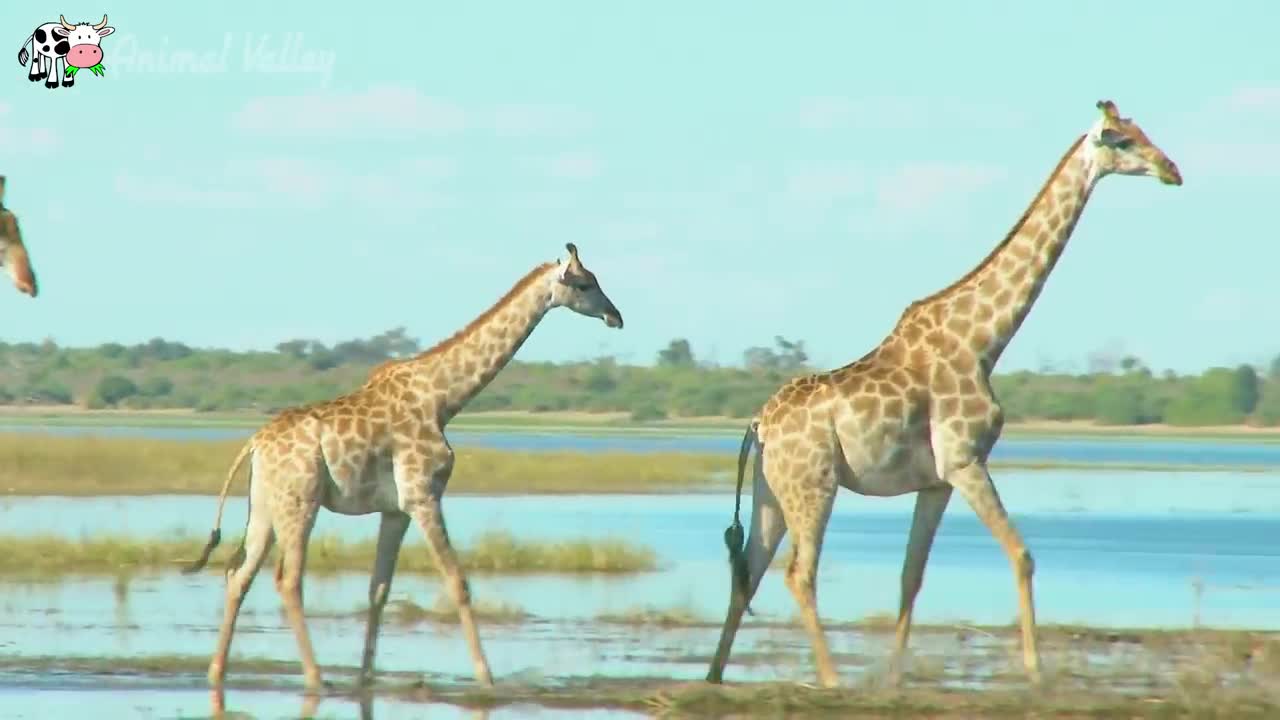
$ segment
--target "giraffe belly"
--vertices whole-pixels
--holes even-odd
[[[889,497],[916,492],[942,484],[935,471],[932,450],[926,446],[911,449],[898,447],[885,450],[877,462],[865,464],[860,467],[850,465],[841,478],[841,485],[854,492],[864,496]]]
[[[330,478],[328,491],[325,495],[325,507],[331,511],[346,515],[363,515],[378,512],[394,512],[400,510],[399,493],[392,473],[389,466],[385,468],[371,469],[346,482],[340,482],[333,478]]]

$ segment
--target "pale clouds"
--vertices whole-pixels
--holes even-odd
[[[1193,311],[1193,318],[1208,325],[1249,317],[1252,307],[1249,296],[1243,291],[1237,288],[1225,287],[1212,289],[1199,298]]]
[[[1013,129],[1027,125],[1026,116],[1015,109],[952,98],[936,97],[929,98],[901,96],[877,98],[854,98],[835,96],[820,96],[806,99],[789,116],[790,124],[806,130],[819,131],[843,129],[864,130],[920,130],[943,126],[954,128]]]
[[[601,161],[596,155],[585,152],[568,152],[543,158],[537,158],[533,162],[540,171],[551,178],[575,181],[584,181],[596,178],[601,173]]]
[[[877,207],[881,210],[898,213],[933,211],[951,204],[1002,179],[1006,173],[1002,168],[986,165],[931,162],[919,162],[904,165],[879,183],[877,190]]]
[[[287,209],[328,207],[338,204],[378,209],[403,210],[450,207],[455,203],[451,195],[431,189],[432,179],[419,174],[418,168],[432,164],[429,158],[411,159],[385,173],[351,173],[333,165],[309,159],[281,156],[277,157],[233,157],[222,162],[220,171],[205,174],[208,180],[194,181],[171,176],[149,175],[126,171],[117,174],[113,185],[118,193],[138,204],[227,209],[275,208]]]
[[[1255,112],[1261,111],[1272,112],[1280,112],[1280,87],[1243,87],[1235,90],[1227,97],[1226,104],[1228,108],[1238,111]]]
[[[0,153],[9,154],[43,154],[58,149],[61,140],[56,132],[44,127],[40,127],[38,120],[20,113],[11,105],[0,103]]]
[[[535,104],[511,104],[488,108],[468,108],[450,100],[428,96],[409,86],[382,85],[359,92],[327,92],[254,98],[232,115],[232,127],[250,133],[378,139],[385,136],[448,135],[471,131],[480,131],[508,137],[539,136],[576,133],[590,128],[593,122],[587,113],[571,107]]]

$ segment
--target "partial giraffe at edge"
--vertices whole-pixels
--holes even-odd
[[[1183,184],[1178,168],[1131,119],[1121,117],[1113,102],[1098,101],[1102,115],[1086,133],[1073,142],[1027,210],[1006,237],[978,266],[947,288],[909,305],[889,335],[864,357],[842,368],[792,379],[773,394],[747,428],[738,464],[738,493],[732,523],[725,532],[732,575],[729,608],[706,681],[720,683],[741,620],[787,530],[793,533],[792,551],[785,578],[813,647],[819,682],[829,688],[839,683],[817,610],[817,566],[834,499],[840,486],[862,495],[886,497],[917,492],[901,580],[901,600],[889,678],[898,684],[913,610],[933,540],[953,490],[958,491],[1005,550],[1017,585],[1024,666],[1033,683],[1040,680],[1040,661],[1036,647],[1031,554],[1006,513],[987,469],[987,458],[1003,427],[1003,413],[988,381],[994,365],[1026,317],[1065,246],[1098,180],[1110,174],[1151,176],[1170,186]],[[751,529],[744,546],[738,508],[751,447],[758,446],[753,469]]]
[[[378,632],[403,538],[411,522],[417,523],[458,611],[478,682],[491,686],[493,680],[476,630],[468,584],[447,534],[441,502],[454,465],[454,453],[444,433],[445,425],[506,366],[548,311],[560,306],[603,321],[609,328],[623,328],[621,314],[580,259],[575,245],[567,244],[568,260],[540,264],[527,273],[493,306],[453,336],[412,358],[390,361],[374,369],[363,386],[334,400],[284,410],[251,436],[234,461],[221,492],[213,531],[200,557],[182,571],[191,574],[203,568],[220,540],[221,517],[229,486],[242,464],[249,460],[249,512],[244,539],[227,570],[224,616],[207,676],[212,687],[222,688],[233,631],[244,598],[273,542],[280,545],[274,580],[299,646],[305,685],[312,691],[323,684],[303,615],[303,577],[309,537],[320,509],[353,516],[380,513],[381,519],[369,595],[370,602],[360,680],[363,685],[372,681]]]
[[[34,298],[38,296],[38,285],[34,268],[22,236],[16,215],[5,207],[5,197],[6,177],[0,174],[0,264],[8,274],[15,289],[25,295]]]

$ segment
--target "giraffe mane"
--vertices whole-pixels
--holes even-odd
[[[1081,134],[1062,156],[1054,169],[1047,177],[1034,198],[1026,207],[1021,216],[1001,241],[974,267],[963,276],[944,288],[911,303],[904,312],[904,315],[913,311],[918,307],[937,300],[951,293],[968,282],[993,261],[1005,247],[1009,244],[1030,218],[1032,212],[1037,206],[1067,162],[1085,140],[1088,134]]]
[[[485,323],[549,269],[556,266],[556,263],[544,262],[532,269],[516,282],[504,295],[485,311],[462,328],[443,340],[416,355],[412,359],[417,360],[424,359],[445,352]]]

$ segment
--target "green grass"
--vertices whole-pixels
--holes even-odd
[[[179,566],[196,557],[205,541],[195,538],[155,540],[102,536],[77,540],[59,536],[1,535],[0,575],[37,579],[71,575],[120,575],[159,571],[177,571]],[[587,574],[621,574],[655,570],[659,566],[654,551],[619,540],[574,540],[550,543],[521,542],[505,532],[491,532],[480,536],[474,545],[457,549],[464,568],[472,573],[509,574],[538,573]],[[307,573],[372,572],[376,541],[349,543],[330,536],[318,536],[311,539],[307,561]],[[399,557],[398,573],[434,574],[437,570],[423,541],[409,539]],[[238,538],[225,541],[215,552],[208,566],[209,572],[220,572],[238,545]]]
[[[117,495],[180,494],[214,495],[219,491],[231,463],[244,440],[216,441],[172,440],[107,437],[66,437],[31,434],[0,433],[0,494],[88,496]],[[661,492],[704,487],[718,479],[722,488],[726,483],[733,459],[727,455],[675,453],[622,453],[520,452],[475,448],[460,448],[448,490],[449,494],[608,493]],[[233,495],[245,495],[247,470],[243,470],[230,489]]]
[[[177,494],[188,495],[216,495],[230,465],[243,440],[170,440],[95,436],[67,437],[40,434],[0,433],[0,495],[27,496],[41,495],[82,496]],[[731,453],[656,453],[540,451],[527,452],[465,447],[457,450],[457,461],[447,492],[457,494],[658,493],[715,490],[731,490],[737,462]],[[1275,468],[1257,467],[1194,467],[1165,464],[1075,463],[1024,462],[991,464],[994,469],[1154,472],[1229,470],[1236,472],[1265,472]],[[248,488],[244,469],[231,487],[231,494],[242,497]]]

